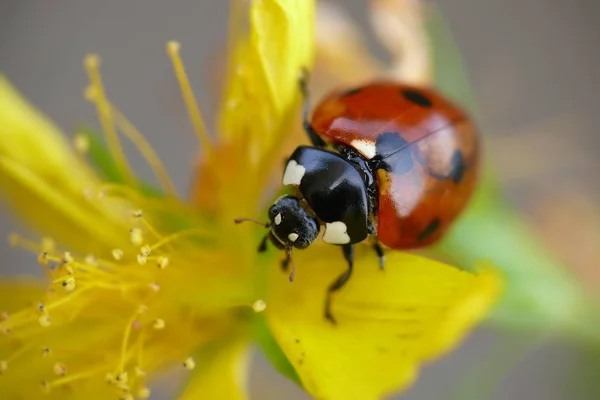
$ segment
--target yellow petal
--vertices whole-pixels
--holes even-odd
[[[114,244],[115,219],[119,218],[118,209],[107,207],[103,202],[90,200],[83,194],[88,190],[93,190],[100,186],[100,182],[90,169],[71,150],[69,145],[55,126],[39,112],[29,105],[4,77],[0,76],[0,185],[3,189],[2,194],[5,200],[29,223],[69,245],[88,241],[92,243],[102,243],[107,246]],[[87,248],[88,251],[94,251],[98,248]]]
[[[337,320],[336,327],[323,318],[324,291],[345,268],[339,249],[323,246],[319,249],[296,252],[295,262],[297,270],[295,282],[288,283],[286,274],[273,267],[266,312],[269,325],[275,338],[297,371],[305,389],[319,400],[354,399],[361,400],[378,399],[393,392],[405,389],[413,382],[422,363],[440,356],[457,345],[474,325],[484,317],[499,295],[501,281],[493,272],[486,271],[476,275],[408,253],[388,252],[385,271],[379,270],[377,260],[372,250],[365,245],[357,249],[357,259],[354,275],[346,286],[334,298],[333,313]]]
[[[66,140],[56,126],[31,106],[1,74],[0,77],[0,155],[18,162],[22,166],[42,176],[55,179],[61,182],[77,182],[84,181],[89,182],[92,178],[90,171],[82,167],[80,163],[72,152]]]
[[[201,207],[205,207],[225,220],[245,215],[252,215],[265,205],[259,202],[265,199],[264,190],[268,181],[278,169],[273,168],[273,163],[280,168],[283,157],[282,147],[294,126],[301,127],[300,121],[293,123],[300,116],[299,103],[300,95],[299,82],[303,69],[310,69],[313,63],[314,43],[314,0],[264,0],[250,2],[249,12],[244,7],[248,2],[233,0],[231,6],[231,29],[235,37],[231,38],[230,58],[219,116],[219,142],[212,151],[201,160],[198,175],[194,182],[194,201]],[[249,19],[249,32],[240,32],[241,28]],[[239,202],[240,192],[245,196],[245,202]]]
[[[225,138],[234,139],[248,137],[259,144],[256,156],[268,149],[282,132],[282,125],[299,98],[298,81],[302,69],[312,67],[314,34],[314,0],[264,0],[252,2],[250,12],[250,34],[242,38],[234,46],[220,118],[220,132]]]
[[[249,347],[247,341],[241,338],[237,338],[233,340],[224,340],[215,345],[210,345],[200,352],[196,369],[185,388],[184,392],[179,396],[179,400],[213,399],[232,400],[243,400],[247,398],[247,384],[246,380],[249,361]]]

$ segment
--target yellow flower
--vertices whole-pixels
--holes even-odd
[[[98,56],[87,56],[84,64],[91,80],[84,97],[96,105],[108,152],[94,135],[79,135],[71,147],[54,125],[25,101],[4,77],[0,77],[0,183],[3,197],[22,218],[44,236],[36,241],[13,235],[10,243],[34,252],[48,279],[10,278],[0,285],[0,392],[11,398],[37,398],[45,391],[48,398],[129,399],[150,397],[149,380],[169,366],[189,375],[180,399],[245,399],[245,374],[250,343],[255,338],[276,366],[317,399],[374,399],[406,388],[415,378],[420,365],[451,350],[491,308],[501,288],[498,278],[490,269],[476,275],[408,253],[389,252],[385,274],[379,271],[370,251],[357,249],[356,276],[335,298],[334,312],[339,325],[333,325],[322,317],[325,288],[346,267],[336,247],[319,244],[294,256],[298,271],[293,285],[278,266],[280,254],[272,250],[261,256],[255,251],[260,237],[255,226],[234,225],[234,217],[262,215],[276,194],[281,162],[294,135],[300,97],[296,86],[300,69],[312,67],[314,48],[314,3],[307,0],[264,0],[251,3],[249,32],[234,34],[217,138],[208,137],[175,42],[167,45],[202,152],[190,202],[181,199],[155,153],[139,131],[121,114],[104,93]],[[155,173],[160,190],[138,180],[128,164],[120,138],[132,140]],[[246,11],[233,1],[232,21],[239,22]]]

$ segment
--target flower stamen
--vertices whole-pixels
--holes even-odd
[[[113,105],[107,100],[113,115],[115,123],[119,129],[138,149],[148,164],[150,166],[162,187],[169,195],[176,197],[177,192],[174,184],[171,178],[156,152],[141,132]]]
[[[205,154],[209,154],[212,150],[212,143],[208,135],[208,132],[196,100],[192,90],[191,85],[187,76],[184,65],[179,53],[181,47],[180,43],[171,40],[167,45],[167,50],[168,54],[171,59],[176,77],[177,77],[184,100],[195,132],[201,144]]]
[[[96,106],[99,119],[106,137],[108,146],[118,166],[121,170],[128,182],[133,182],[133,175],[120,142],[112,119],[110,107],[106,99],[101,76],[99,69],[100,59],[95,53],[85,56],[84,65],[90,79],[91,90],[86,91],[86,97],[90,97],[94,102]]]

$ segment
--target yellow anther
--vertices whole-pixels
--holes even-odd
[[[142,254],[138,254],[137,257],[137,261],[139,265],[145,265],[147,262],[147,258],[146,256]]]
[[[266,308],[266,303],[262,300],[258,299],[260,300],[255,301],[252,306],[254,312],[258,313],[264,311]]]
[[[18,245],[20,240],[20,236],[14,233],[11,233],[9,236],[8,241],[9,239],[9,244],[14,247]]]
[[[84,261],[86,265],[92,266],[96,267],[98,265],[97,262],[97,261],[94,255],[90,254],[85,257]]]
[[[143,237],[142,232],[140,229],[134,228],[130,230],[130,241],[132,245],[136,246],[140,246],[143,242]]]
[[[56,247],[55,241],[50,237],[43,237],[41,241],[41,246],[43,251],[49,252],[55,250],[55,245]]]
[[[128,373],[126,372],[121,372],[115,376],[114,384],[118,387],[125,392],[129,392],[128,377]]]
[[[74,268],[70,265],[66,265],[64,268],[66,272],[70,275],[73,275],[74,273]]]
[[[53,366],[53,372],[57,375],[62,376],[66,375],[67,370],[65,365],[61,363],[55,363]]]
[[[4,374],[6,371],[8,367],[8,362],[5,360],[1,360],[0,363],[0,375]]]
[[[184,368],[188,370],[192,370],[194,369],[196,365],[194,360],[192,357],[188,357],[183,363]]]
[[[41,386],[44,393],[49,393],[51,388],[49,382],[44,380],[44,381],[41,382]]]
[[[138,377],[142,377],[146,376],[146,372],[139,367],[136,366],[134,369],[135,375]]]
[[[112,251],[112,255],[115,260],[117,260],[117,261],[122,259],[124,255],[124,252],[120,249],[115,249]]]
[[[137,392],[137,397],[140,399],[147,399],[150,397],[151,393],[150,389],[146,387],[141,387]]]
[[[41,327],[49,327],[51,324],[51,319],[49,315],[47,314],[43,314],[39,316],[38,321]]]
[[[43,302],[39,302],[37,307],[38,311],[43,314],[47,312],[46,311],[45,304]]]
[[[113,385],[115,382],[115,376],[111,373],[107,373],[105,376],[105,382],[110,385]]]
[[[156,293],[160,291],[160,285],[156,283],[150,283],[148,286],[152,291]]]
[[[43,348],[42,349],[42,357],[47,357],[52,355],[52,351],[49,347],[45,347]]]
[[[138,306],[137,310],[137,314],[139,315],[143,314],[147,312],[148,308],[146,305],[142,304]]]
[[[142,254],[147,257],[151,254],[151,250],[152,250],[150,246],[146,245],[144,246],[142,246],[140,250],[141,254]]]
[[[40,263],[42,265],[47,265],[48,263],[48,257],[47,252],[43,251],[45,252],[39,253],[38,258],[38,263]]]
[[[86,135],[82,134],[77,134],[74,139],[74,146],[77,151],[82,154],[86,154],[89,150],[90,146],[89,139]]]
[[[169,264],[169,258],[164,256],[161,256],[157,258],[157,264],[160,269],[162,269],[166,268]]]
[[[153,328],[159,330],[164,329],[165,325],[165,321],[164,320],[159,318],[159,319],[154,320],[153,324]]]
[[[84,88],[83,92],[83,96],[86,100],[90,101],[94,101],[95,100],[97,96],[97,92],[95,88],[92,86],[88,86]]]
[[[135,400],[132,394],[130,393],[123,393],[119,398],[119,400]]]
[[[62,282],[62,286],[63,286],[65,290],[69,292],[74,290],[76,285],[75,279],[73,276],[69,276]]]
[[[86,199],[91,199],[94,197],[95,193],[95,191],[94,190],[90,188],[87,188],[83,190],[83,194]]]
[[[64,252],[62,257],[61,260],[64,263],[62,264],[67,264],[72,263],[74,259],[73,258],[70,252]]]
[[[140,209],[132,211],[132,216],[135,218],[141,218],[143,215],[143,211]]]

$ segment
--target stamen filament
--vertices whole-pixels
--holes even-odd
[[[76,374],[65,375],[65,376],[55,380],[49,383],[50,387],[58,387],[72,382],[78,380],[84,379],[97,374],[103,371],[106,367],[99,368],[80,372]]]
[[[145,330],[142,330],[138,338],[137,355],[137,366],[142,369],[143,369],[144,356],[144,348],[145,334]]]
[[[64,304],[69,302],[75,298],[80,296],[80,295],[90,289],[86,288],[81,288],[81,289],[73,292],[67,295],[65,295],[59,299],[46,305],[45,306],[46,311],[48,311],[57,307]]]
[[[127,346],[131,332],[132,325],[139,316],[139,310],[136,310],[133,316],[128,320],[126,328],[124,334],[121,346],[121,353],[117,370],[118,373],[122,373],[124,371],[124,367],[126,358],[127,350]]]
[[[17,350],[5,360],[8,364],[9,363],[14,360],[21,355],[31,348],[33,346],[30,344],[28,344],[23,346]]]
[[[161,238],[162,236],[150,223],[148,220],[142,217],[140,220],[144,227],[153,235],[157,238]]]
[[[182,93],[194,130],[203,148],[204,154],[209,154],[212,150],[212,144],[208,134],[208,132],[194,95],[181,58],[179,53],[180,47],[180,43],[172,41],[167,44],[167,51],[171,59],[176,77],[177,77]]]
[[[101,75],[99,69],[100,60],[98,56],[92,54],[85,57],[84,65],[89,77],[92,90],[91,99],[95,102],[99,119],[106,137],[108,146],[119,168],[128,182],[133,182],[133,175],[128,163],[114,126],[111,116],[111,110],[107,102],[104,91]]]
[[[115,123],[123,134],[131,140],[137,147],[142,155],[146,160],[148,164],[152,169],[164,190],[169,194],[176,197],[176,189],[172,180],[154,149],[139,130],[113,105],[108,103],[115,119]]]
[[[153,245],[149,246],[151,250],[155,250],[167,244],[175,241],[183,237],[187,236],[191,236],[195,235],[203,237],[207,237],[207,232],[203,230],[197,229],[191,229],[187,230],[181,231],[165,237]]]

